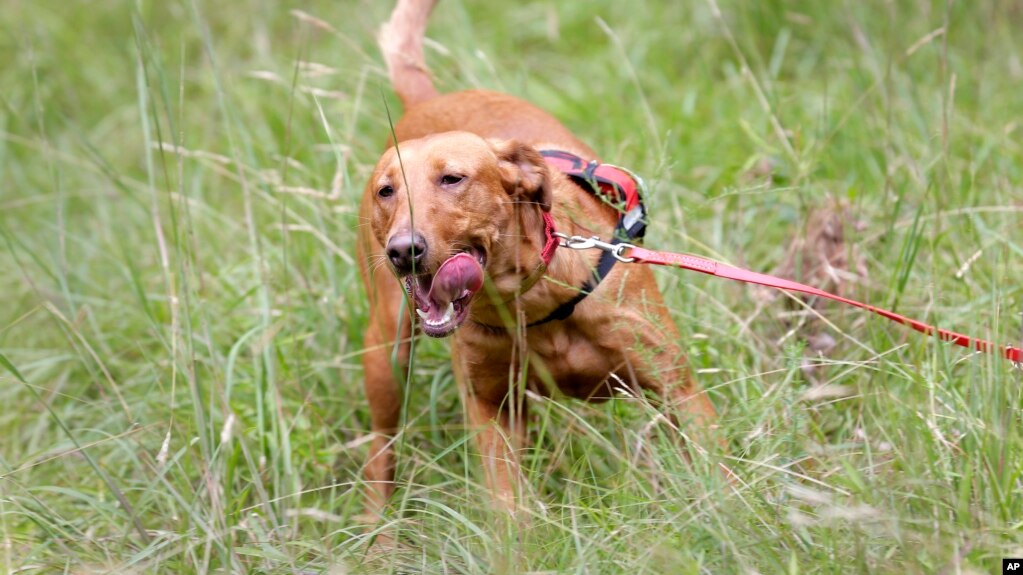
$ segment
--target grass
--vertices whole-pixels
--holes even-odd
[[[368,414],[361,390],[361,333],[367,316],[352,249],[360,189],[388,134],[385,103],[397,110],[372,39],[390,6],[368,1],[287,3],[129,2],[50,3],[12,0],[0,14],[0,331],[0,569],[13,573],[775,573],[780,572],[993,573],[1004,557],[1023,555],[1021,373],[1005,361],[943,345],[849,307],[822,306],[837,345],[808,376],[806,328],[793,331],[791,309],[753,289],[694,274],[658,271],[695,371],[717,406],[730,454],[694,452],[689,465],[675,447],[674,435],[643,403],[626,397],[598,406],[563,400],[534,402],[533,447],[525,456],[532,522],[522,531],[489,509],[442,342],[418,343],[401,450],[400,486],[387,522],[402,542],[392,553],[365,554],[376,526],[360,526],[359,469],[367,450]],[[432,21],[429,61],[443,90],[480,86],[512,92],[549,109],[608,159],[642,173],[650,185],[650,245],[701,254],[765,271],[778,267],[814,209],[840,199],[860,226],[847,228],[847,249],[862,254],[868,275],[845,284],[851,295],[956,330],[1003,342],[1020,341],[1023,175],[1022,12],[1014,2],[608,2],[511,5],[445,0]],[[712,463],[723,456],[742,478],[738,490],[723,489]]]

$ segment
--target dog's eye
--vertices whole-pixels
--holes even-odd
[[[394,190],[392,186],[386,185],[378,189],[377,195],[382,198],[388,198],[394,195]]]
[[[440,182],[442,186],[453,186],[458,184],[462,182],[465,178],[465,176],[459,175],[449,174],[442,176]]]

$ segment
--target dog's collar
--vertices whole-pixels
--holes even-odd
[[[619,215],[610,243],[637,242],[644,237],[646,226],[646,209],[642,201],[644,186],[642,179],[624,168],[595,161],[587,161],[577,155],[562,150],[541,150],[540,153],[548,164],[570,177],[572,181],[605,203],[615,208]],[[575,297],[559,306],[545,317],[526,326],[531,327],[570,317],[579,303],[597,288],[599,284],[610,272],[617,260],[611,252],[604,251],[591,277],[580,288]],[[555,231],[553,219],[549,212],[543,212],[545,244],[541,254],[541,262],[523,281],[512,299],[519,297],[537,284],[545,273],[559,244]],[[497,327],[479,324],[492,329]]]
[[[560,241],[556,235],[554,221],[552,215],[547,211],[542,211],[542,217],[544,225],[545,244],[540,254],[541,260],[531,273],[523,280],[515,294],[513,299],[518,297],[525,293],[535,286],[546,272],[549,265],[553,258]]]

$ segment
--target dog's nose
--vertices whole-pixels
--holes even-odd
[[[415,266],[415,272],[421,272],[427,249],[427,244],[425,240],[418,232],[406,232],[394,235],[387,241],[386,252],[397,273],[401,275],[412,273]]]

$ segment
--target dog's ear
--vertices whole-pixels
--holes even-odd
[[[548,166],[542,155],[532,147],[515,140],[491,140],[490,143],[498,159],[498,167],[505,188],[511,196],[520,196],[539,205],[545,211],[551,211],[552,191]]]

